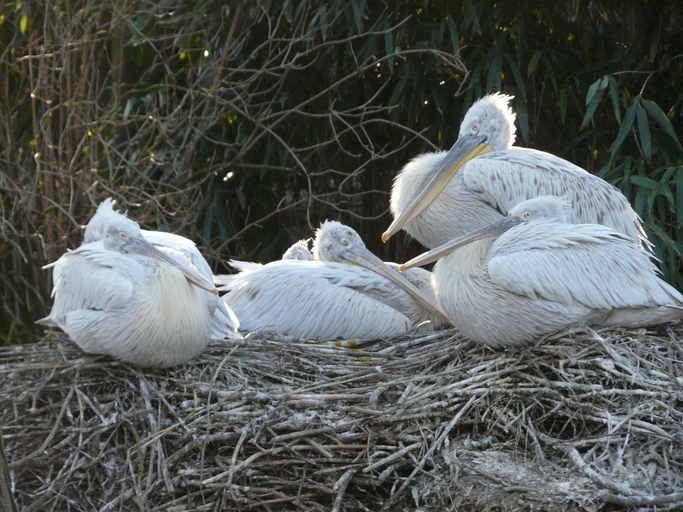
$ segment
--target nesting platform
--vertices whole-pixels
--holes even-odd
[[[651,330],[583,330],[565,333],[524,348],[493,351],[462,339],[454,329],[365,343],[302,343],[255,336],[239,342],[212,345],[206,353],[183,367],[161,370],[143,370],[102,357],[87,356],[61,335],[53,334],[38,343],[0,348],[0,428],[9,465],[10,488],[20,511],[214,511],[218,510],[377,511],[522,511],[672,510],[683,506],[683,325],[670,325]]]

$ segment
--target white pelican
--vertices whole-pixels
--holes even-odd
[[[594,224],[570,224],[571,210],[566,200],[551,196],[542,196],[521,203],[511,210],[509,216],[464,237],[446,243],[406,262],[400,269],[425,264],[440,258],[434,269],[434,284],[437,300],[450,319],[464,335],[477,342],[492,346],[517,345],[571,326],[583,325],[641,327],[683,318],[683,297],[678,291],[658,277],[658,271],[647,251],[633,243],[630,238],[605,226]],[[454,250],[477,240],[484,246],[478,261],[470,260],[465,268]]]
[[[192,240],[176,234],[162,231],[140,230],[144,238],[162,252],[186,265],[193,267],[202,275],[206,282],[213,282],[213,276],[211,268]],[[114,208],[115,201],[109,197],[100,203],[95,214],[87,224],[84,234],[84,244],[103,240],[110,225],[117,223],[131,223],[131,230],[133,224],[138,225]],[[217,295],[212,293],[206,293],[206,299],[213,311],[210,328],[210,339],[234,338],[239,322],[233,312],[220,301]],[[295,250],[293,245],[289,250]]]
[[[395,219],[381,238],[385,241],[402,228],[427,248],[431,248],[499,219],[524,200],[543,195],[565,196],[573,203],[571,222],[602,224],[610,227],[649,247],[640,219],[620,191],[600,178],[565,160],[549,153],[513,145],[515,138],[515,115],[507,104],[513,97],[500,94],[493,94],[484,97],[473,104],[462,121],[458,139],[448,152],[426,153],[415,158],[404,167],[394,181],[390,207]]]
[[[404,276],[368,251],[360,237],[353,229],[334,221],[327,221],[318,228],[313,246],[313,261],[281,260],[262,265],[249,265],[239,274],[215,277],[229,292],[222,297],[240,319],[240,328],[247,331],[260,330],[271,331],[298,338],[322,340],[340,338],[356,338],[369,339],[402,335],[427,320],[431,321],[430,327],[437,328],[447,323],[443,313],[435,306],[429,280],[431,273],[424,271]]]
[[[165,367],[183,363],[204,351],[210,338],[237,337],[237,318],[218,298],[209,266],[191,241],[177,235],[140,230],[139,225],[114,209],[112,200],[105,200],[87,226],[83,244],[77,249],[66,253],[55,262],[44,267],[53,267],[53,306],[49,315],[37,323],[63,329],[85,352],[109,355],[142,366]]]
[[[282,259],[285,260],[313,260],[313,254],[309,248],[310,238],[300,240],[291,245],[283,254]]]
[[[313,260],[313,254],[309,248],[310,238],[300,240],[291,245],[283,254],[281,260]],[[230,266],[240,271],[253,270],[263,267],[263,264],[255,262],[251,262],[232,259],[227,261],[230,265]],[[231,281],[234,276],[228,275],[213,276],[218,284],[224,284]]]

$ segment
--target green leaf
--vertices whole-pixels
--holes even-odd
[[[528,111],[525,103],[519,101],[515,106],[517,117],[521,131],[522,139],[526,142],[528,142],[529,132]]]
[[[430,33],[431,46],[435,48],[440,48],[443,46],[443,42],[445,25],[444,23],[439,23],[434,26]]]
[[[404,70],[402,66],[401,78],[395,88],[389,101],[389,105],[394,105],[399,103],[401,97],[404,89],[409,79],[412,75],[409,71],[411,69],[405,69]]]
[[[393,53],[395,49],[393,39],[393,35],[391,31],[387,30],[384,35],[384,41],[385,51],[388,56]],[[394,67],[395,60],[395,56],[393,56],[388,59],[388,64],[391,71],[393,71]],[[387,23],[385,29],[389,29],[388,24]]]
[[[676,203],[675,207],[677,224],[683,225],[683,167],[678,167],[678,170],[676,178]],[[683,230],[679,231],[683,232]]]
[[[557,75],[557,71],[553,68],[548,59],[543,59],[542,63],[545,70],[544,81],[550,81],[554,92],[557,93],[558,91]]]
[[[603,79],[598,79],[591,84],[587,92],[585,103],[587,107],[590,105],[593,99],[600,89],[600,85]]]
[[[637,124],[643,153],[646,159],[650,160],[652,156],[652,152],[651,135],[646,112],[639,101],[636,104]]]
[[[667,182],[661,181],[658,185],[656,192],[657,195],[662,196],[666,198],[669,205],[674,206],[674,198],[670,188]],[[662,218],[664,217],[659,217]]]
[[[285,1],[283,8],[286,20],[291,25],[294,19],[294,0],[285,0]]]
[[[520,94],[522,100],[526,103],[526,91],[525,84],[518,66],[514,58],[508,54],[505,54],[505,58],[507,62],[515,81],[515,83]]]
[[[447,101],[447,94],[446,90],[442,87],[433,87],[431,92],[432,98],[439,114],[439,115],[443,116],[446,109]]]
[[[626,157],[623,162],[622,175],[622,190],[626,196],[630,195],[631,186],[630,179],[632,173],[633,159],[630,157]]]
[[[621,109],[619,99],[618,85],[615,78],[611,74],[608,78],[610,99],[612,104],[614,115],[616,119],[619,124],[621,123]]]
[[[126,103],[125,108],[124,106],[123,117],[122,115],[123,120],[127,120],[133,107],[135,102],[135,98],[129,98]]]
[[[127,25],[131,33],[131,36],[128,41],[127,44],[134,46],[136,46],[142,41],[146,39],[146,35],[141,31],[145,24],[143,17],[137,17],[127,21]]]
[[[662,242],[678,256],[682,255],[681,254],[681,250],[676,242],[659,226],[655,224],[649,224],[648,227]]]
[[[459,34],[455,23],[449,15],[447,23],[450,35],[452,46],[452,50],[456,53],[460,47],[459,38]]]
[[[539,60],[542,55],[542,51],[540,50],[536,50],[533,54],[529,61],[527,69],[527,76],[529,77],[534,73],[538,66]]]
[[[25,34],[28,28],[28,16],[25,14],[21,16],[19,25],[20,33]]]
[[[327,17],[327,5],[322,5],[319,10],[320,20],[320,25],[321,35],[324,43],[327,39],[328,22]]]
[[[590,100],[587,104],[587,109],[584,115],[579,131],[582,131],[589,124],[592,119],[595,112],[601,101],[604,94],[604,87],[599,87],[602,80],[594,82],[593,86],[591,84],[591,89],[598,84],[593,94],[592,95],[590,89],[586,98],[590,97]]]
[[[501,86],[500,77],[502,69],[502,59],[500,55],[495,55],[489,67],[486,84],[486,89],[490,91],[493,90],[500,90]]]
[[[633,124],[635,117],[636,112],[635,108],[636,106],[634,102],[627,110],[622,123],[616,139],[612,144],[610,148],[610,152],[613,157],[621,147]]]
[[[654,120],[664,132],[668,134],[676,143],[679,149],[683,150],[683,148],[668,118],[661,108],[654,102],[650,100],[641,100],[650,117],[654,119]]]
[[[365,8],[366,4],[366,0],[352,0],[351,3],[353,11],[353,17],[356,27],[359,32],[363,30],[363,15]]]
[[[647,177],[638,175],[633,175],[630,179],[631,183],[649,190],[656,190],[659,184],[658,182]]]
[[[634,209],[639,216],[644,219],[649,218],[649,215],[647,215],[647,199],[648,195],[647,191],[642,188],[638,187],[636,189],[634,205]]]
[[[566,89],[562,89],[560,93],[560,110],[561,122],[563,125],[566,123],[566,119],[568,99]]]
[[[678,172],[680,168],[676,167],[671,167],[662,169],[664,171],[660,179],[659,180],[660,183],[664,183],[669,184],[670,181],[672,181],[673,176]],[[658,171],[661,169],[656,170]]]

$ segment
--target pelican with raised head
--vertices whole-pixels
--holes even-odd
[[[49,315],[37,322],[43,325],[60,328],[86,352],[109,355],[137,365],[165,367],[184,363],[203,351],[211,338],[237,337],[238,322],[233,312],[220,301],[207,263],[191,241],[177,235],[140,230],[139,225],[113,208],[113,201],[105,200],[87,226],[83,244],[44,268],[53,267],[53,306]]]
[[[515,146],[515,115],[509,106],[511,95],[491,94],[475,102],[467,112],[461,124],[458,139],[448,152],[426,153],[415,158],[404,167],[394,181],[390,206],[394,220],[382,236],[384,242],[401,229],[405,229],[410,235],[427,248],[432,248],[503,217],[520,202],[542,195],[565,196],[573,203],[569,221],[576,223],[602,224],[624,234],[639,244],[649,247],[640,219],[622,193],[604,180],[565,160],[549,153]]]
[[[470,234],[439,246],[401,265],[401,270],[439,260],[434,269],[434,284],[437,300],[450,319],[464,335],[477,342],[493,346],[517,345],[568,327],[583,325],[638,327],[678,320],[683,317],[683,296],[674,288],[661,279],[649,253],[634,243],[631,238],[608,227],[595,224],[570,224],[571,209],[566,199],[552,196],[542,196],[522,202],[511,210],[509,215]],[[457,249],[473,243],[480,243],[479,256],[465,262],[457,256]]]
[[[237,268],[245,268],[241,273],[215,277],[228,293],[222,297],[240,318],[241,329],[246,331],[265,330],[299,338],[321,340],[343,338],[373,339],[401,335],[429,320],[431,329],[447,325],[446,317],[435,304],[430,282],[431,273],[422,270],[403,275],[368,251],[359,235],[351,228],[335,221],[326,221],[317,231],[313,246],[313,260],[280,260],[263,265],[245,267],[238,263]]]

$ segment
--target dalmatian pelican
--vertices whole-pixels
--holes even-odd
[[[477,342],[492,346],[518,345],[565,328],[581,325],[639,327],[677,320],[683,317],[683,296],[674,288],[661,279],[649,253],[629,237],[609,227],[596,224],[572,224],[572,209],[566,199],[553,196],[541,196],[523,202],[512,208],[508,215],[468,235],[445,243],[401,265],[401,270],[439,260],[434,269],[434,287],[437,300],[450,319],[464,335]],[[456,253],[473,243],[480,243],[479,257],[464,260]]]
[[[49,315],[37,322],[43,325],[60,328],[86,352],[109,355],[140,366],[166,367],[184,363],[203,351],[211,338],[238,338],[238,321],[233,312],[219,300],[210,268],[192,241],[175,234],[141,230],[138,224],[113,208],[113,201],[108,199],[101,203],[86,228],[83,244],[44,268],[53,267],[53,305]]]
[[[497,220],[501,218],[522,201],[542,195],[564,196],[572,202],[570,221],[576,223],[602,224],[626,235],[637,243],[650,248],[640,219],[622,193],[604,180],[561,158],[549,153],[513,145],[515,140],[515,115],[509,106],[511,96],[496,93],[483,97],[471,106],[461,123],[458,139],[448,152],[427,153],[418,156],[408,163],[397,176],[393,185],[390,207],[394,220],[382,236],[384,242],[401,229],[405,229],[410,235],[427,248],[432,248]],[[465,251],[457,251],[463,257],[467,257],[467,250],[476,251],[478,245],[474,244]]]
[[[230,262],[242,272],[232,275],[216,276],[216,282],[222,284],[221,289],[229,291],[222,298],[240,319],[240,328],[245,331],[271,331],[287,336],[304,339],[327,340],[341,338],[376,339],[401,335],[428,321],[431,329],[442,327],[448,323],[443,313],[436,307],[430,281],[431,273],[422,269],[415,269],[405,276],[397,271],[397,265],[387,264],[368,251],[359,235],[352,228],[335,221],[327,221],[316,231],[311,260],[282,259],[264,265],[240,262]]]

